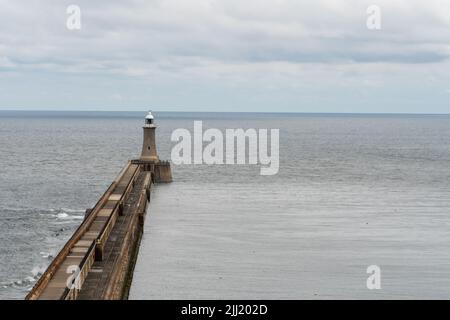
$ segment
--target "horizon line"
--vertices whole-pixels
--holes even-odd
[[[196,111],[198,110],[190,111],[165,111],[152,109],[151,112],[164,113],[221,113],[264,114],[324,114],[347,115],[450,115],[450,113],[432,113],[410,112],[325,112],[297,111],[251,111]],[[128,112],[133,113],[148,112],[150,109],[140,110],[72,110],[74,109],[68,110],[30,109],[0,109],[0,112],[100,112],[119,113]]]

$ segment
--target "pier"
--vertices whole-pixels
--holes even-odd
[[[150,112],[145,119],[143,145],[140,159],[129,161],[92,209],[87,209],[85,218],[65,245],[54,259],[26,297],[29,300],[42,299],[46,300],[105,299],[127,299],[148,205],[150,201],[152,185],[156,183],[164,183],[172,181],[170,162],[159,160],[156,149],[155,132],[156,127],[153,116]]]

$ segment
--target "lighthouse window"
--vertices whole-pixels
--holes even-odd
[[[148,150],[150,150],[150,146],[148,146]]]

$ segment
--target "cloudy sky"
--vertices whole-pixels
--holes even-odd
[[[91,110],[145,110],[150,107],[160,111],[369,112],[450,113],[450,1],[446,0],[214,0],[70,0],[0,0],[0,109]],[[65,10],[73,3],[81,8],[81,30],[69,30],[66,26],[68,15]],[[374,4],[381,8],[381,30],[369,30],[366,25],[368,7]]]

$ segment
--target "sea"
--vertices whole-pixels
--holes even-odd
[[[175,129],[184,128],[193,131],[194,121],[202,120],[204,128],[231,129],[279,129],[279,173],[271,176],[260,175],[260,165],[238,165],[172,164],[173,183],[156,185],[153,189],[129,298],[137,299],[450,299],[450,115],[366,114],[214,113],[154,112],[157,129],[157,147],[160,158],[170,160],[172,147],[171,134]],[[128,160],[139,156],[142,145],[142,126],[146,112],[100,112],[0,111],[0,299],[22,299],[84,218],[85,210],[93,206]],[[374,267],[377,271],[377,288],[371,286]]]

